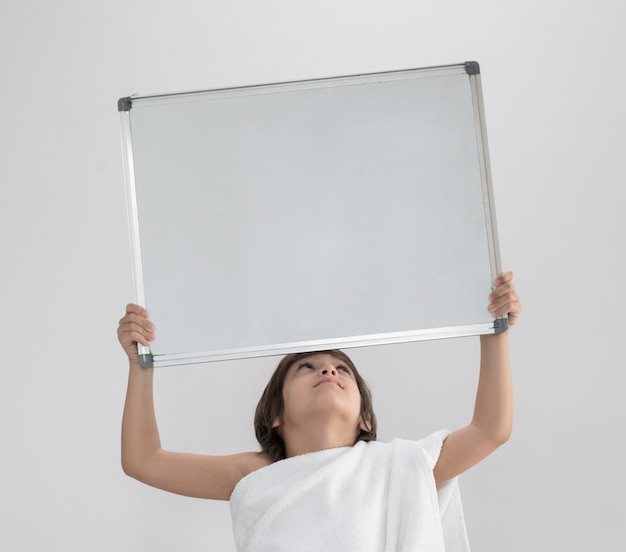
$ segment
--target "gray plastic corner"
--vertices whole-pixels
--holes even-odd
[[[469,61],[465,63],[465,67],[466,71],[469,75],[473,75],[480,74],[480,67],[478,62],[474,61]]]
[[[153,356],[152,354],[141,354],[140,356],[139,354],[139,359],[140,365],[144,368],[152,368],[154,367]]]
[[[125,111],[130,111],[132,106],[132,98],[130,97],[123,97],[118,100],[118,111],[122,112]]]
[[[494,329],[496,334],[505,332],[508,328],[508,319],[506,318],[499,318],[494,320]]]

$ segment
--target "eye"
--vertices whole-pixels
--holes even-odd
[[[338,371],[343,371],[347,373],[347,374],[351,374],[351,370],[346,366],[341,364],[336,367]]]
[[[306,368],[313,369],[313,365],[311,363],[307,362],[303,362],[299,364],[297,369],[299,370],[303,368]]]

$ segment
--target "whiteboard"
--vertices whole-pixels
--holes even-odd
[[[159,366],[499,332],[506,330],[506,319],[495,319],[487,312],[487,297],[500,265],[479,68],[475,61],[457,65],[170,94],[125,97],[119,100],[128,199],[136,302],[146,306],[157,328],[157,338],[149,348],[139,346],[143,366]]]

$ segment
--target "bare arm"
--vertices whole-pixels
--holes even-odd
[[[128,305],[118,329],[118,338],[129,358],[130,367],[127,393],[122,424],[122,466],[125,473],[149,485],[178,494],[195,497],[228,500],[237,482],[247,474],[270,463],[268,458],[258,453],[251,452],[226,456],[212,456],[171,452],[162,449],[153,403],[153,369],[140,367],[137,352],[137,342],[147,346],[154,338],[154,327],[147,318],[148,312],[138,305]]]
[[[469,425],[450,434],[444,443],[434,473],[436,482],[442,482],[458,475],[482,460],[510,438],[512,428],[513,406],[513,395],[509,360],[508,331],[500,334],[487,335],[480,338],[481,347],[480,373],[473,417]],[[521,304],[512,281],[513,275],[510,271],[500,275],[496,280],[496,288],[490,296],[491,303],[490,310],[495,316],[509,314],[509,327],[515,324],[521,311]]]

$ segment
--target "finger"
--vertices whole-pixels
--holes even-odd
[[[500,293],[494,292],[494,294],[490,295],[490,307],[495,306],[497,309],[508,303],[511,303],[519,301],[519,298],[514,288],[506,290],[502,290]]]
[[[518,303],[508,303],[499,307],[490,307],[489,311],[495,318],[506,315],[515,318],[519,316],[521,309]]]
[[[133,327],[140,328],[147,332],[152,332],[155,328],[154,324],[147,318],[142,313],[138,314],[133,311],[131,311],[121,318],[119,322],[119,328],[123,328],[128,326]]]
[[[131,303],[126,306],[126,314],[130,314],[133,313],[143,317],[147,318],[149,317],[149,313],[148,312],[145,308],[140,305]]]
[[[514,274],[512,271],[506,271],[499,274],[494,281],[494,284],[496,287],[509,282],[513,280]]]
[[[141,314],[137,314],[134,312],[130,312],[120,319],[119,324],[119,328],[128,324],[135,324],[149,331],[153,331],[155,327],[153,323],[149,321],[146,317]]]
[[[154,333],[155,327],[152,323],[145,319],[139,319],[135,320],[131,319],[126,319],[119,325],[118,329],[118,333],[127,333],[130,331],[135,331],[141,333],[145,335],[149,335]]]
[[[489,305],[488,309],[491,314],[495,316],[502,316],[506,314],[514,316],[518,316],[521,311],[521,303],[516,294],[508,294],[493,302]]]
[[[148,318],[142,315],[131,312],[122,317],[119,322],[122,324],[129,322],[133,322],[142,325],[148,326],[152,324]]]
[[[492,302],[498,299],[507,295],[516,295],[516,289],[514,285],[510,282],[499,285],[496,289],[495,288],[489,296],[489,301]]]
[[[139,343],[147,347],[155,338],[154,332],[147,331],[141,326],[131,323],[121,326],[118,330],[118,337],[123,346],[131,346],[135,343]]]

